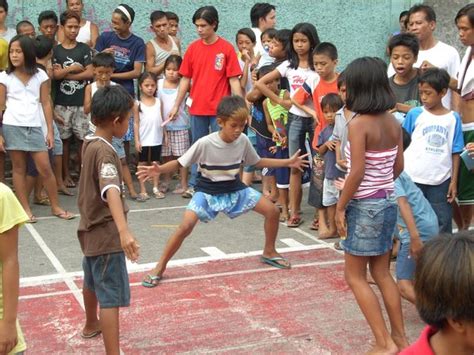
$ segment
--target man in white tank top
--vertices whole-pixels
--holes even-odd
[[[154,11],[150,16],[151,28],[156,35],[156,37],[149,41],[146,45],[146,70],[155,74],[160,78],[163,76],[165,60],[172,54],[180,55],[179,48],[173,39],[169,34],[169,22],[166,16],[166,13],[162,11]]]
[[[98,26],[94,23],[82,17],[83,10],[84,6],[83,0],[66,0],[67,9],[76,13],[81,17],[79,34],[76,38],[77,42],[81,42],[87,44],[89,47],[94,48],[99,34]],[[62,42],[64,38],[64,33],[62,28],[60,26],[58,33],[58,41]]]

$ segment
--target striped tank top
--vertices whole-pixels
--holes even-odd
[[[273,105],[269,99],[266,102],[268,111],[274,127],[277,132],[282,136],[286,136],[287,135],[286,131],[286,127],[288,119],[288,110],[284,107],[278,104]],[[280,90],[279,97],[283,98],[285,90]],[[277,147],[281,145],[280,142],[276,142]]]
[[[394,190],[394,180],[393,169],[398,149],[398,145],[387,150],[375,151],[369,150],[365,152],[365,172],[364,177],[352,199],[361,199],[370,197],[374,197],[379,193],[381,193],[381,197],[385,197],[386,193],[392,193]],[[345,149],[348,165],[348,171],[350,174],[351,166],[350,142],[347,142]]]

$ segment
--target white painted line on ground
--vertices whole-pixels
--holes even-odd
[[[250,274],[266,272],[286,272],[283,270],[269,266],[269,267],[246,270],[242,270],[219,273],[217,273],[185,277],[170,279],[165,279],[159,282],[160,284],[167,283],[174,283],[188,281],[192,281],[231,276]],[[323,266],[340,264],[344,263],[344,260],[340,259],[338,260],[334,260],[319,262],[315,262],[300,264],[292,265],[292,269],[296,269],[300,268],[316,266]],[[66,295],[74,292],[69,290],[67,291],[61,291],[38,294],[30,295],[20,296],[20,300],[34,299],[50,297],[62,295]],[[130,287],[141,286],[141,282],[130,283]]]
[[[202,247],[201,250],[207,254],[212,257],[222,257],[224,258],[228,255],[216,247]]]
[[[327,242],[324,240],[316,238],[316,237],[309,233],[299,228],[290,228],[293,230],[297,232],[302,235],[303,235],[312,240],[316,242],[321,245],[323,245],[328,248],[331,249],[340,254],[344,254],[344,252],[336,249],[334,247],[334,242]]]
[[[25,224],[25,226],[49,260],[60,276],[61,281],[64,281],[82,308],[84,309],[83,299],[81,295],[81,291],[74,282],[72,278],[67,275],[67,272],[59,260],[48,246],[44,240],[34,227],[30,224]]]
[[[280,241],[290,247],[301,247],[305,245],[301,243],[292,238],[282,238],[284,239],[280,239]]]
[[[172,267],[192,265],[209,262],[210,261],[229,260],[261,255],[263,250],[257,250],[259,251],[243,252],[228,254],[219,257],[207,256],[198,257],[174,260],[171,260],[168,264],[168,268]],[[26,287],[44,285],[54,283],[62,280],[65,276],[71,278],[82,277],[82,271],[77,271],[64,274],[51,274],[39,276],[20,278],[20,287]],[[284,253],[315,250],[328,248],[327,246],[319,244],[296,247],[277,248],[278,253]],[[141,264],[128,262],[127,266],[129,273],[144,272],[153,268],[156,264],[156,262]]]
[[[161,207],[145,209],[135,209],[129,210],[129,213],[152,212],[155,211],[159,211],[163,210],[164,211],[168,210],[181,209],[185,208],[188,205],[183,205],[185,206],[177,206]],[[38,220],[44,220],[57,219],[57,217],[55,216],[44,216],[42,217],[37,217]],[[75,214],[76,216],[80,216],[79,214]]]

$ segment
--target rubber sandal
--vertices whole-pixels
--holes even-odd
[[[310,227],[311,230],[317,230],[315,231],[319,230],[319,221],[318,219],[314,219]]]
[[[287,259],[279,256],[277,257],[268,258],[268,257],[261,256],[261,262],[280,269],[290,269],[291,267],[291,265]],[[286,262],[288,264],[287,265],[280,263],[280,261]]]
[[[142,281],[142,286],[148,288],[152,288],[156,287],[161,279],[161,277],[156,275],[147,274],[143,280]]]
[[[58,195],[59,194],[66,196],[74,196],[74,193],[66,189],[66,190],[63,189],[59,189],[58,191]]]
[[[26,223],[33,224],[38,222],[38,220],[36,216],[35,215],[31,215],[27,221],[25,221]]]
[[[155,198],[157,199],[161,199],[165,198],[165,194],[157,188],[153,188],[153,193]]]
[[[36,205],[47,206],[51,206],[51,203],[48,197],[44,197],[40,199],[34,199],[33,203]]]
[[[287,222],[287,227],[292,228],[296,228],[300,226],[303,222],[303,219],[300,217],[296,215],[294,215],[290,217]]]
[[[84,339],[90,339],[95,337],[101,334],[101,330],[97,330],[90,333],[87,333],[87,334],[83,332],[81,332],[81,337]]]
[[[66,210],[62,212],[57,214],[54,214],[54,216],[60,219],[67,220],[71,220],[75,218],[76,218],[76,216],[68,211],[66,211]]]
[[[150,199],[149,195],[145,193],[141,193],[137,195],[136,201],[139,202],[145,202]]]
[[[334,247],[336,250],[343,251],[343,249],[340,244],[340,241],[338,241],[334,243]]]

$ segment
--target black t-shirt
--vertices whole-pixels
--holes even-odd
[[[87,82],[86,80],[76,81],[78,80],[54,80],[54,86],[56,95],[54,99],[54,105],[71,106],[83,106],[84,102],[84,93]],[[84,43],[78,42],[74,48],[68,49],[65,48],[60,44],[54,47],[53,52],[53,64],[59,64],[64,68],[65,68],[74,64],[81,64],[84,68],[91,63],[91,51],[89,46]]]

